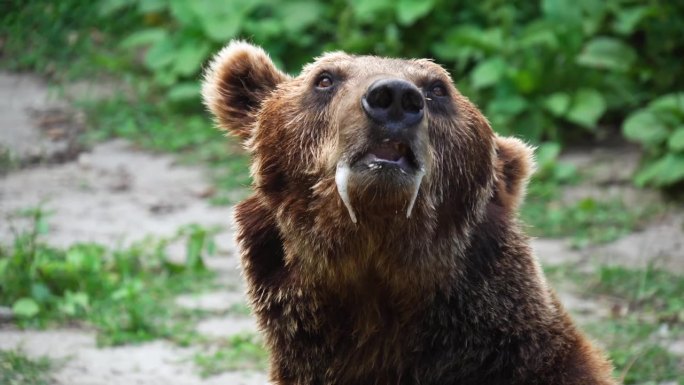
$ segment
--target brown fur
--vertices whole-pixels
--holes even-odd
[[[280,385],[420,384],[424,385],[451,384],[614,384],[610,364],[600,352],[577,330],[545,280],[517,220],[517,210],[533,167],[532,150],[519,140],[496,136],[479,110],[454,88],[446,71],[429,60],[403,60],[330,53],[305,68],[300,76],[291,79],[276,69],[262,50],[239,41],[222,50],[208,69],[203,90],[205,102],[223,128],[245,139],[253,160],[254,194],[237,206],[238,239],[250,298],[271,355],[271,381]],[[411,218],[404,216],[411,190],[406,178],[383,179],[389,174],[355,171],[350,180],[351,203],[358,213],[358,222],[353,224],[335,185],[335,165],[371,147],[371,127],[360,106],[360,99],[372,81],[388,76],[408,80],[425,93],[426,115],[412,144],[425,173]],[[335,85],[326,91],[315,88],[322,72],[332,75]],[[443,82],[447,97],[430,97],[433,82]]]

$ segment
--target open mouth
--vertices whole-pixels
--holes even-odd
[[[379,169],[385,166],[398,168],[402,171],[406,173],[417,169],[416,160],[414,153],[409,146],[401,142],[393,140],[386,140],[381,143],[371,148],[355,163],[365,165],[371,169]]]
[[[351,204],[349,187],[351,175],[365,168],[374,173],[373,178],[382,175],[384,180],[393,179],[411,188],[406,208],[406,217],[410,218],[425,171],[422,165],[409,145],[395,140],[386,139],[381,143],[372,147],[353,161],[340,160],[337,165],[335,179],[339,195],[347,209],[352,222],[357,223],[356,214]],[[387,168],[387,172],[379,171]],[[396,174],[396,169],[402,174]],[[375,173],[382,173],[377,175]]]

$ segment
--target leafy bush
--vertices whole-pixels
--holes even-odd
[[[665,95],[651,102],[644,108],[640,109],[629,115],[623,126],[623,134],[629,139],[642,144],[646,151],[646,158],[642,168],[635,177],[636,184],[644,186],[648,184],[659,187],[667,187],[684,181],[684,92]]]
[[[598,122],[616,125],[625,111],[652,97],[645,86],[653,86],[655,91],[668,90],[673,80],[681,83],[682,68],[673,64],[675,51],[683,43],[672,38],[678,31],[684,33],[684,28],[676,22],[682,14],[680,7],[655,1],[638,2],[621,0],[598,2],[591,0],[545,0],[516,5],[496,0],[469,3],[409,0],[337,1],[326,3],[304,0],[282,4],[267,0],[244,1],[130,0],[109,0],[102,13],[110,17],[132,9],[143,17],[145,27],[129,35],[121,44],[125,48],[148,46],[143,63],[160,85],[173,86],[170,97],[183,97],[196,94],[196,77],[204,61],[216,47],[235,37],[246,37],[262,45],[289,70],[294,70],[322,50],[341,49],[353,52],[400,56],[431,56],[450,67],[466,92],[480,102],[498,130],[516,133],[531,139],[563,139],[569,135],[561,129],[571,127],[580,128],[579,133],[595,133]],[[668,73],[655,72],[651,66],[653,61],[663,62],[662,54],[669,58]]]
[[[130,69],[130,62],[151,75],[154,87],[173,103],[194,106],[193,114],[200,111],[198,77],[209,56],[230,39],[243,38],[262,45],[284,70],[295,71],[323,51],[340,49],[356,53],[411,57],[431,57],[448,67],[462,91],[480,105],[498,132],[521,136],[533,142],[590,140],[617,133],[626,117],[661,96],[684,90],[684,68],[679,57],[684,50],[684,3],[655,0],[554,0],[522,1],[484,0],[476,2],[437,0],[299,0],[280,2],[273,0],[109,0],[87,3],[70,0],[53,5],[31,0],[23,7],[16,6],[1,19],[7,57],[24,58],[39,68],[40,58],[23,53],[21,36],[28,35],[34,53],[74,58],[84,50],[99,48],[98,42],[117,46],[107,55],[100,52],[92,61],[100,67]],[[684,178],[672,165],[680,163],[677,150],[635,138],[646,146],[649,156],[637,182],[665,187]],[[640,124],[642,132],[661,130],[646,120],[632,119],[626,135]],[[668,121],[668,132],[675,133]],[[60,21],[54,29],[52,19]]]

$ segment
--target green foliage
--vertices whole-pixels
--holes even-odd
[[[41,357],[37,359],[28,358],[22,350],[0,350],[0,384],[7,385],[48,385],[53,382],[49,375],[50,371],[54,368],[54,363],[48,357]]]
[[[613,319],[591,325],[590,331],[600,336],[608,345],[611,357],[619,374],[624,377],[624,384],[638,384],[673,380],[683,382],[684,364],[680,358],[670,353],[659,344],[657,335],[665,333],[674,333],[682,328],[684,321],[684,300],[681,295],[684,290],[684,278],[675,274],[649,267],[644,270],[636,270],[620,267],[602,267],[593,275],[581,275],[577,278],[595,295],[608,295],[615,301],[625,301],[626,314],[617,315]]]
[[[648,266],[645,270],[637,270],[621,267],[601,267],[593,284],[597,292],[607,294],[628,300],[630,308],[657,312],[662,321],[684,323],[684,299],[681,295],[684,291],[684,277]]]
[[[147,87],[133,109],[120,112],[105,108],[101,120],[124,123],[104,132],[141,138],[144,143],[164,150],[202,146],[211,142],[208,125],[201,125],[198,77],[209,56],[232,38],[243,38],[263,46],[284,70],[295,71],[323,51],[340,49],[355,53],[407,57],[431,57],[448,67],[462,92],[479,104],[498,132],[520,136],[536,143],[551,141],[562,143],[612,134],[622,124],[624,136],[643,144],[649,154],[636,180],[639,185],[672,186],[684,179],[682,148],[684,139],[681,111],[678,120],[663,117],[650,103],[659,97],[668,98],[684,89],[684,70],[679,57],[684,47],[684,7],[679,2],[620,0],[544,0],[511,3],[499,0],[472,2],[433,0],[333,0],[298,0],[284,3],[271,0],[139,0],[106,0],[91,3],[71,0],[57,2],[11,1],[7,12],[0,12],[0,36],[5,68],[30,69],[51,73],[58,67],[76,73],[98,69],[132,72],[132,82]],[[170,118],[145,123],[150,108],[163,110]],[[126,115],[134,115],[137,122],[132,126]]]
[[[125,33],[132,25],[137,23],[136,15],[126,14],[119,15],[116,22],[102,22],[95,2],[75,0],[45,1],[37,0],[8,0],[0,3],[0,68],[16,71],[30,70],[53,75],[81,76],[100,72],[102,68],[109,69],[131,68],[123,57],[109,54],[106,48],[114,44],[115,36]]]
[[[575,167],[558,161],[560,145],[554,142],[547,142],[539,146],[536,152],[538,169],[529,184],[526,201],[521,210],[521,216],[524,223],[530,226],[529,231],[533,236],[554,237],[570,237],[573,246],[579,248],[594,244],[606,243],[617,239],[631,232],[647,219],[653,216],[657,211],[655,207],[647,206],[628,206],[621,199],[615,198],[610,200],[588,197],[572,202],[565,201],[562,196],[562,187],[578,182],[580,177]]]
[[[321,2],[304,0],[282,4],[268,0],[218,2],[175,0],[109,0],[104,3],[102,14],[109,18],[126,13],[137,13],[145,22],[120,43],[125,50],[146,47],[143,64],[160,86],[171,87],[170,95],[181,98],[197,96],[196,77],[208,55],[230,39],[244,37],[264,46],[278,62],[292,72],[323,50],[342,49],[350,52],[397,56],[429,56],[451,68],[463,91],[481,105],[499,132],[520,134],[531,140],[563,140],[597,133],[597,124],[617,126],[627,111],[657,95],[682,85],[683,69],[675,65],[674,53],[682,47],[682,42],[671,37],[684,31],[679,21],[684,9],[653,0],[644,2],[613,0],[598,2],[591,0],[544,0],[515,5],[495,0],[464,4],[458,2],[405,0],[394,2],[386,0]],[[667,74],[653,71],[653,61],[669,62]]]
[[[181,339],[190,332],[188,326],[178,320],[184,316],[173,304],[172,298],[179,292],[197,289],[210,284],[212,275],[205,269],[203,259],[214,251],[212,231],[196,226],[189,226],[180,230],[176,237],[168,239],[146,239],[128,247],[111,251],[98,244],[76,244],[65,249],[49,247],[40,241],[40,224],[45,222],[44,213],[39,209],[30,211],[36,224],[31,232],[18,234],[12,247],[0,249],[0,305],[11,306],[21,326],[38,326],[82,320],[92,323],[99,331],[99,342],[103,344],[117,344],[133,341],[142,341],[160,337]],[[187,247],[185,262],[181,263],[171,260],[165,252],[167,244],[178,240],[185,240]]]
[[[619,319],[601,322],[588,326],[589,333],[601,338],[608,346],[608,352],[616,368],[617,376],[623,378],[624,384],[656,384],[674,380],[681,384],[684,378],[681,374],[682,370],[681,358],[670,352],[656,341],[652,341],[659,330],[660,325],[652,323],[633,315]]]
[[[634,231],[644,220],[652,215],[652,210],[627,206],[621,199],[604,200],[588,197],[572,203],[564,203],[552,200],[540,205],[531,205],[524,211],[527,224],[531,224],[530,232],[534,235],[548,237],[570,237],[573,246],[579,248],[594,244],[601,244],[613,241]]]
[[[660,187],[666,187],[684,182],[684,92],[664,95],[652,101],[645,107],[634,112],[628,116],[622,127],[625,137],[641,144],[647,152],[647,156],[640,170],[635,177],[635,181],[639,186],[649,185]]]
[[[251,370],[258,369],[262,370],[266,368],[267,354],[262,345],[262,343],[257,336],[250,334],[240,334],[229,337],[224,346],[217,349],[212,353],[207,354],[201,353],[196,354],[194,358],[195,364],[199,367],[201,376],[205,377],[218,374],[228,371],[251,369]]]

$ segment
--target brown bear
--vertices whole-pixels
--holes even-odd
[[[244,42],[233,42],[217,54],[205,74],[203,100],[222,128],[242,138],[252,157],[253,194],[235,208],[242,267],[248,284],[248,294],[270,354],[270,379],[280,385],[418,384],[422,385],[571,384],[614,384],[610,362],[576,328],[545,279],[516,215],[533,165],[532,150],[519,140],[497,136],[479,110],[455,88],[447,71],[430,60],[404,60],[330,52],[305,67],[299,76],[291,77],[278,70],[263,50]]]

